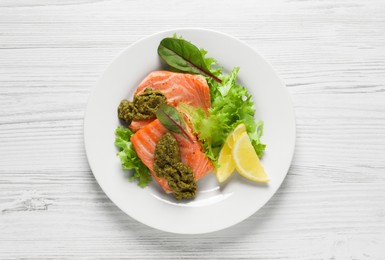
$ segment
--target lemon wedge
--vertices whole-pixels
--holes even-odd
[[[232,150],[232,153],[236,168],[239,174],[246,178],[256,182],[267,182],[270,180],[264,170],[254,149],[248,135],[245,131],[236,141]]]
[[[242,134],[246,133],[246,126],[243,124],[239,124],[229,135],[226,140],[225,146],[227,144],[232,150],[234,146],[234,145]]]
[[[219,155],[218,160],[218,162],[220,166],[216,171],[216,176],[219,182],[221,183],[225,181],[231,176],[235,169],[235,162],[233,158],[232,151],[234,145],[242,134],[246,133],[246,128],[244,124],[240,124],[232,131],[226,139],[225,143],[222,148]]]

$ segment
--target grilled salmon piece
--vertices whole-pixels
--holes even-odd
[[[153,119],[147,119],[145,120],[133,120],[129,126],[132,131],[135,132],[139,130],[153,121],[155,120]]]
[[[156,119],[136,132],[131,138],[132,143],[136,152],[141,160],[149,169],[154,178],[166,192],[171,192],[166,179],[157,177],[154,171],[154,154],[156,145],[162,136],[169,131],[162,125],[158,119]],[[192,141],[191,141],[181,134],[171,133],[176,139],[180,147],[181,157],[181,162],[191,167],[196,181],[204,176],[214,168],[212,163],[205,155],[200,144],[194,135],[193,136],[188,128]]]
[[[160,92],[166,96],[168,104],[176,107],[181,102],[188,104],[194,107],[202,107],[206,112],[211,105],[210,102],[210,91],[206,81],[203,76],[197,75],[171,72],[167,71],[154,71],[149,74],[139,85],[134,95],[140,94],[147,88],[151,88]],[[150,120],[145,120],[144,122],[132,121],[130,128],[135,132],[152,121]]]

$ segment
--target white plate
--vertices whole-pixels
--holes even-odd
[[[175,233],[192,234],[205,233],[224,229],[242,221],[260,209],[276,192],[286,175],[291,162],[295,144],[295,115],[286,88],[273,68],[253,49],[244,43],[230,36],[215,31],[200,29],[175,29],[154,34],[135,43],[122,52],[108,67],[98,82],[89,100],[86,112],[84,127],[85,146],[90,166],[96,179],[109,198],[123,211],[138,221],[157,229]],[[262,185],[246,180],[235,173],[224,185],[219,185],[212,173],[197,182],[199,191],[195,200],[178,202],[171,196],[164,193],[154,180],[147,188],[141,188],[127,180],[127,173],[123,172],[114,143],[114,132],[119,123],[117,116],[117,108],[122,98],[131,98],[136,87],[149,72],[163,68],[157,53],[157,48],[161,39],[171,36],[176,33],[201,48],[205,48],[227,71],[236,66],[240,66],[239,82],[247,87],[252,94],[256,105],[256,118],[265,122],[263,141],[267,146],[262,163],[272,181],[267,185]]]

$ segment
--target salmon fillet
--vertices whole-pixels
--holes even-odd
[[[139,85],[134,95],[140,94],[147,88],[151,88],[160,92],[166,96],[168,104],[176,107],[181,102],[188,104],[194,107],[202,107],[206,112],[210,106],[210,92],[209,87],[203,76],[165,71],[154,71],[149,74]],[[138,121],[132,121],[130,127],[133,131],[137,131],[151,121],[139,123]]]
[[[153,119],[148,119],[144,120],[133,120],[129,126],[132,131],[135,132],[139,130],[145,126],[155,120]]]
[[[169,131],[162,125],[158,119],[156,119],[138,131],[131,137],[131,141],[139,157],[142,161],[149,169],[154,178],[166,192],[171,192],[166,179],[157,177],[154,171],[154,154],[156,145],[162,136]],[[193,143],[181,134],[171,133],[176,139],[180,147],[181,157],[181,162],[189,166],[190,166],[194,174],[195,181],[197,181],[208,173],[214,168],[212,163],[205,155],[200,144],[194,135],[190,134]]]

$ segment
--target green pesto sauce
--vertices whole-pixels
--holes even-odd
[[[132,120],[140,120],[151,119],[156,117],[156,112],[160,105],[166,102],[166,98],[161,92],[152,90],[151,88],[146,88],[143,93],[134,96],[133,102],[126,100],[127,99],[122,100],[118,108],[118,117],[126,122],[130,124]]]
[[[177,200],[194,198],[196,194],[197,187],[191,167],[186,165],[181,162],[179,145],[175,138],[169,133],[166,133],[159,141],[156,146],[155,150],[154,159],[154,170],[157,176],[161,178],[166,178],[168,184],[174,195]]]

